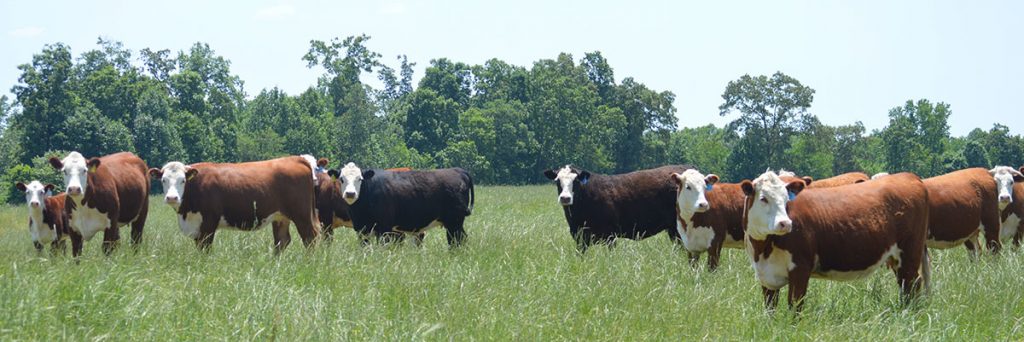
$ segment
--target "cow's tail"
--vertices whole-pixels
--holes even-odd
[[[930,258],[927,246],[923,247],[923,254],[922,258],[921,269],[922,279],[926,295],[931,295],[931,269]]]
[[[472,177],[467,170],[461,170],[465,177],[468,183],[469,191],[469,204],[467,208],[467,216],[472,214],[473,209],[475,204],[475,196],[474,183]]]

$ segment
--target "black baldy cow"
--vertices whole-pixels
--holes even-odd
[[[544,171],[544,175],[555,182],[558,192],[558,201],[562,206],[571,234],[576,241],[578,250],[583,253],[593,243],[613,243],[616,238],[643,239],[667,230],[671,240],[678,243],[680,238],[675,226],[676,183],[669,177],[674,173],[681,173],[693,167],[675,165],[617,175],[601,175],[567,165],[561,168]]]
[[[377,238],[397,235],[401,238],[409,234],[418,245],[423,232],[433,227],[442,226],[446,229],[449,246],[458,246],[465,240],[466,234],[464,227],[465,218],[471,214],[475,197],[472,178],[466,170],[459,168],[419,171],[396,172],[379,169],[361,170],[355,163],[349,163],[340,170],[339,180],[342,190],[342,197],[348,203],[354,229],[362,236],[364,243],[368,243],[371,236]]]

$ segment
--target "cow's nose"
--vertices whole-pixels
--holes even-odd
[[[38,202],[32,202],[30,203],[32,207],[39,207],[40,205],[40,203]]]
[[[1000,201],[1003,202],[1009,202],[1010,200],[1010,196],[1008,195],[1001,195],[999,198]]]
[[[166,199],[167,202],[178,202],[179,199],[178,196],[167,196]]]
[[[350,198],[355,198],[356,194],[355,192],[345,192],[344,196],[347,198],[352,199]]]
[[[81,188],[77,186],[73,186],[68,188],[68,193],[73,194],[80,194],[81,192]]]
[[[560,203],[564,204],[568,204],[571,203],[572,197],[566,196],[560,196],[559,199]]]
[[[776,230],[782,232],[789,232],[792,228],[792,221],[790,220],[782,220],[777,223],[777,225]]]
[[[702,212],[703,212],[709,209],[709,203],[705,202],[703,203],[699,203],[698,206],[698,210]]]

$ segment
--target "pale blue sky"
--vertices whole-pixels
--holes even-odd
[[[1024,1],[614,1],[467,1],[425,2],[404,0],[382,1],[184,1],[162,2],[134,1],[4,1],[0,2],[0,87],[6,94],[17,81],[16,65],[26,63],[48,43],[68,43],[76,55],[93,48],[98,35],[120,41],[135,52],[144,48],[182,50],[197,41],[208,42],[216,52],[232,61],[232,70],[243,79],[250,96],[275,85],[294,95],[314,83],[321,70],[308,70],[301,59],[311,38],[325,40],[364,33],[373,37],[368,47],[383,54],[385,61],[395,66],[394,56],[404,54],[417,63],[417,80],[431,58],[445,57],[475,65],[493,57],[528,67],[534,61],[568,51],[578,58],[588,51],[600,50],[614,67],[617,81],[630,75],[654,89],[675,92],[680,126],[720,125],[734,119],[719,117],[717,108],[726,83],[744,74],[770,74],[778,70],[795,77],[818,91],[811,111],[828,124],[843,124],[861,120],[870,130],[887,124],[887,110],[909,99],[927,98],[952,104],[951,133],[961,136],[977,126],[987,129],[997,122],[1008,125],[1015,134],[1024,133],[1024,121],[1017,96],[1024,96]]]

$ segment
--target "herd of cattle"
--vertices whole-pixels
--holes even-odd
[[[859,171],[821,180],[770,170],[754,179],[732,184],[719,183],[719,177],[685,165],[674,165],[617,175],[600,175],[568,165],[543,172],[555,182],[569,230],[582,253],[595,242],[613,246],[616,238],[643,239],[667,230],[669,239],[685,248],[694,266],[706,251],[709,270],[717,268],[722,247],[745,249],[762,288],[767,307],[776,307],[780,288],[789,284],[789,304],[799,309],[811,277],[838,280],[862,279],[884,264],[895,272],[904,299],[911,299],[928,286],[930,274],[928,249],[965,245],[975,256],[981,248],[977,237],[983,232],[988,250],[999,252],[1003,240],[1011,239],[1019,246],[1024,230],[1024,167],[971,168],[923,180],[911,173],[865,175]],[[290,244],[289,225],[293,223],[307,248],[319,238],[331,239],[335,227],[352,227],[366,244],[372,240],[401,241],[407,238],[420,245],[427,229],[443,225],[450,246],[458,246],[466,239],[464,220],[472,211],[475,198],[473,180],[467,171],[460,168],[421,171],[406,169],[361,169],[351,162],[336,170],[327,170],[328,160],[306,155],[243,163],[168,163],[159,169],[149,169],[139,157],[126,152],[88,159],[73,151],[62,159],[50,158],[50,164],[64,175],[66,192],[53,195],[54,184],[17,183],[28,203],[32,241],[39,252],[47,242],[56,250],[63,250],[65,237],[71,240],[73,257],[81,254],[83,242],[103,230],[103,251],[110,254],[119,239],[119,228],[130,223],[132,245],[140,244],[147,214],[150,177],[161,180],[165,202],[177,212],[179,227],[201,250],[209,247],[218,228],[255,230],[271,222],[276,252]]]

